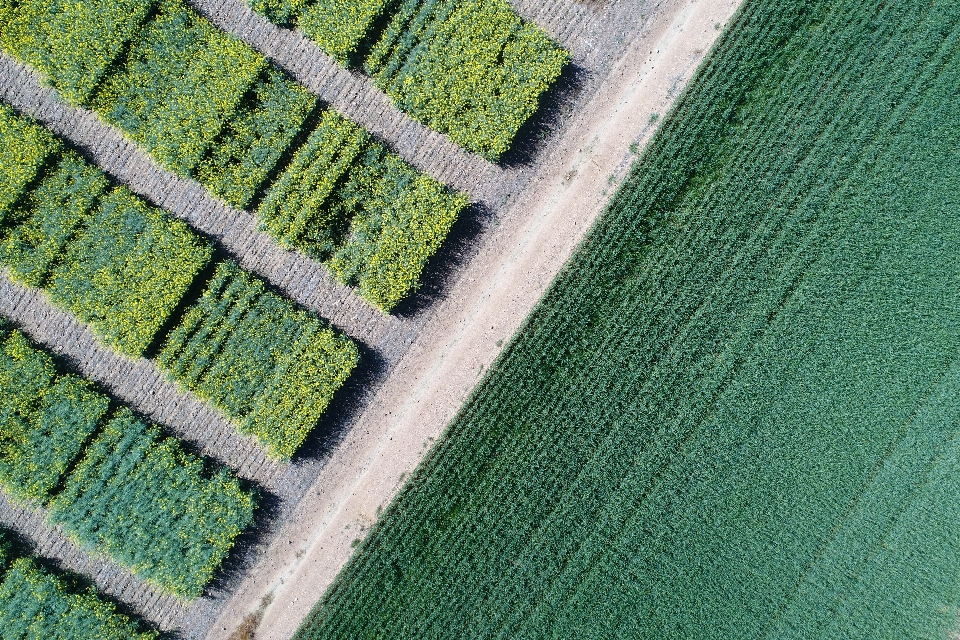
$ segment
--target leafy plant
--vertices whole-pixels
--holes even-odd
[[[345,284],[357,285],[362,296],[384,311],[389,311],[412,290],[416,288],[425,265],[439,248],[459,214],[468,203],[466,196],[449,192],[443,185],[426,175],[417,173],[399,158],[378,146],[373,146],[354,170],[339,194],[340,206],[354,211],[349,232],[326,263],[336,278]]]
[[[443,133],[465,148],[495,160],[508,150],[520,128],[538,108],[540,96],[558,78],[570,55],[555,45],[545,33],[534,25],[522,21],[505,0],[408,0],[403,3],[364,64],[364,68],[400,108],[431,127]]]
[[[335,189],[351,171],[357,157],[369,142],[369,134],[358,125],[329,110],[324,112],[319,123],[305,143],[296,153],[287,169],[271,187],[257,212],[264,229],[286,247],[300,249],[315,258],[321,259],[330,253],[349,218],[336,209]]]
[[[188,309],[180,325],[172,332],[158,357],[158,363],[176,382],[217,406],[238,423],[242,432],[254,434],[272,456],[288,459],[302,443],[356,364],[358,353],[356,346],[347,338],[336,335],[323,320],[313,314],[297,309],[289,302],[267,290],[259,280],[227,261],[218,265],[213,279],[200,300]]]
[[[160,328],[180,301],[197,274],[210,259],[211,247],[196,236],[184,223],[149,205],[122,187],[116,187],[102,198],[99,208],[79,236],[69,246],[62,263],[54,270],[48,290],[51,299],[91,325],[104,342],[127,355],[138,356],[150,345]]]
[[[264,15],[273,22],[282,26],[286,26],[293,22],[309,4],[312,0],[250,0],[251,7],[256,11]]]
[[[208,148],[207,154],[195,171],[195,177],[216,195],[237,208],[247,207],[259,189],[264,185],[300,130],[306,119],[316,106],[317,99],[300,85],[290,80],[273,67],[267,67],[231,119],[226,122],[216,142]]]
[[[50,504],[50,518],[81,544],[106,554],[163,590],[185,598],[198,597],[242,531],[253,522],[254,499],[226,469],[210,470],[202,460],[184,451],[176,439],[162,437],[158,429],[135,418],[128,409],[121,408],[107,424],[100,435],[86,450],[84,457],[67,481],[63,491]]]
[[[39,127],[34,126],[27,120],[20,117],[7,105],[0,103],[0,224],[3,224],[12,206],[18,202],[43,165],[46,158],[60,148],[60,144],[50,133]]]
[[[357,0],[349,2],[338,0],[315,0],[305,3],[299,14],[297,25],[304,33],[341,64],[347,66],[353,55],[370,30],[375,21],[392,4],[392,0]]]
[[[0,351],[0,484],[17,499],[45,503],[80,453],[84,445],[106,412],[109,402],[107,398],[93,390],[89,383],[75,376],[55,376],[55,369],[49,355],[31,346],[20,332],[4,328],[0,332],[4,337]]]
[[[287,170],[274,184],[258,210],[265,229],[285,246],[298,249],[327,264],[334,276],[344,284],[357,285],[362,296],[387,313],[417,285],[424,266],[446,237],[454,221],[468,201],[463,195],[449,192],[442,184],[417,171],[376,141],[357,125],[328,110],[308,140],[298,151]]]
[[[9,270],[14,279],[28,286],[42,286],[56,262],[62,257],[67,245],[88,221],[95,203],[108,186],[108,181],[99,169],[90,165],[72,151],[66,151],[59,154],[49,170],[41,178],[38,184],[6,218],[0,228],[0,260]]]

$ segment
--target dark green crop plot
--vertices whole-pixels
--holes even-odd
[[[0,262],[6,265],[17,280],[31,286],[40,286],[44,284],[51,270],[79,229],[85,225],[97,200],[108,187],[108,181],[100,170],[90,165],[74,153],[68,151],[62,153],[51,170],[16,208],[5,216],[1,226],[10,229],[9,235],[0,243]]]
[[[161,436],[158,428],[135,418],[128,409],[121,408],[104,427],[102,433],[87,448],[84,456],[66,482],[63,490],[50,504],[50,518],[81,544],[107,555],[161,589],[184,598],[199,597],[242,532],[253,523],[254,498],[226,468],[216,469],[184,450],[178,440]]]
[[[116,610],[116,605],[99,597],[93,588],[82,589],[71,586],[69,582],[36,562],[32,557],[14,560],[0,583],[0,623],[4,630],[4,637],[28,640],[87,640],[94,637],[100,640],[155,640],[161,636],[155,631],[141,631],[137,622]]]
[[[99,87],[92,101],[93,107],[103,118],[121,129],[150,151],[160,163],[182,174],[190,175],[240,103],[243,96],[265,67],[266,61],[242,42],[217,30],[211,23],[179,0],[159,0],[155,15],[133,39],[123,68],[109,76]]]
[[[16,499],[44,503],[48,501],[107,411],[109,402],[107,398],[93,390],[89,382],[72,375],[58,375],[50,355],[32,346],[22,334],[0,319],[0,485]]]
[[[834,0],[786,3],[748,0],[586,241],[430,456],[295,637],[302,638],[942,638],[956,634],[960,589],[960,145],[960,5],[945,0],[874,3]]]
[[[123,187],[117,187],[102,198],[98,209],[92,216],[86,228],[73,240],[59,265],[53,272],[47,290],[53,301],[76,314],[80,319],[94,326],[104,342],[129,355],[139,356],[155,338],[161,326],[184,296],[197,274],[210,259],[209,243],[194,234],[185,223],[148,204]]]
[[[357,364],[359,353],[355,343],[337,334],[315,314],[294,307],[289,302],[265,288],[263,282],[243,271],[234,263],[227,261],[218,265],[214,276],[201,297],[188,309],[180,323],[165,342],[157,363],[174,381],[215,405],[239,424],[242,432],[255,435],[263,447],[274,457],[288,459],[299,447]]]

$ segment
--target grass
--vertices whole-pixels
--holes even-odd
[[[446,433],[299,631],[295,638],[934,638],[955,632],[960,601],[960,448],[956,440],[960,414],[960,165],[959,161],[960,5],[940,0],[880,4],[833,0],[788,3],[748,0],[584,243]]]

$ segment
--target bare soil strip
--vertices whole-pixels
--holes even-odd
[[[574,63],[602,77],[587,101],[576,101],[578,109],[529,181],[516,179],[517,193],[499,192],[498,198],[509,205],[498,211],[496,232],[481,236],[477,251],[460,270],[417,339],[372,398],[303,499],[236,592],[207,636],[211,640],[223,640],[267,597],[272,598],[255,637],[272,640],[288,639],[352,554],[352,550],[446,427],[479,379],[537,302],[604,206],[610,192],[625,175],[635,154],[650,139],[661,114],[665,114],[739,5],[739,0],[667,0],[646,4],[619,15],[638,19],[612,24],[627,40],[619,50],[609,43],[596,20],[573,26],[580,30],[562,42],[573,49]],[[548,6],[578,14],[586,10],[569,1],[556,0]],[[520,2],[523,15],[537,15],[535,3]]]
[[[403,342],[405,330],[397,320],[378,311],[347,287],[340,284],[318,263],[297,252],[283,249],[269,236],[259,231],[259,222],[253,214],[235,209],[213,197],[198,183],[182,178],[160,167],[117,129],[104,123],[92,112],[72,107],[59,98],[55,91],[41,84],[39,76],[7,55],[0,53],[0,96],[22,112],[33,117],[76,146],[113,177],[136,193],[171,212],[208,236],[234,256],[243,266],[260,275],[302,305],[316,311],[348,334],[385,353],[391,353],[395,345]]]
[[[602,7],[611,4],[614,0],[581,0],[573,3],[568,0],[510,0],[516,12],[524,19],[536,24],[567,49],[582,55],[585,51],[581,41],[583,34],[589,31],[597,15],[596,11],[584,10],[588,7]],[[641,3],[654,10],[660,6],[661,2]],[[605,24],[607,28],[613,25]]]

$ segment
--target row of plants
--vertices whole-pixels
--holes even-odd
[[[317,260],[325,260],[327,266],[340,282],[357,287],[361,295],[384,311],[389,311],[417,285],[424,266],[441,245],[460,212],[469,203],[465,196],[451,193],[433,178],[418,172],[375,140],[361,127],[331,111],[326,111],[304,145],[295,154],[289,167],[270,190],[258,210],[266,229],[284,246],[298,249]]]
[[[212,280],[200,299],[188,309],[182,321],[169,337],[158,357],[157,364],[177,381],[239,422],[241,431],[255,435],[273,457],[290,458],[325,411],[337,389],[343,384],[356,364],[359,356],[356,345],[346,338],[337,335],[315,315],[292,309],[287,301],[265,288],[263,283],[229,261],[219,263]]]
[[[330,261],[339,248],[368,243],[371,247],[349,251],[370,263],[348,272],[331,265],[331,271],[345,284],[357,286],[361,295],[386,312],[418,285],[420,274],[467,200],[413,169],[354,123],[319,105],[317,99],[243,42],[220,31],[181,0],[97,0],[82,3],[4,0],[0,25],[0,48],[36,68],[67,102],[94,110],[103,120],[120,129],[169,170],[198,181],[218,197],[238,208],[255,208],[266,230],[286,247],[297,248],[318,261]],[[383,234],[371,234],[367,218],[356,212],[377,208],[380,192],[402,192],[409,211],[390,217],[399,227],[389,234],[391,243],[404,242],[405,269],[395,272],[377,266],[384,246]],[[372,165],[361,163],[369,148],[403,169],[368,178]],[[369,183],[368,191],[346,189],[357,202],[341,202],[343,184],[357,181],[356,173]],[[423,218],[437,202],[441,205],[427,223],[434,235],[401,226]],[[359,154],[341,153],[335,130],[347,132]],[[291,193],[308,194],[321,183],[328,191],[285,203]]]
[[[96,390],[89,381],[59,371],[49,353],[29,342],[22,333],[0,319],[0,484],[15,500],[47,506],[51,522],[60,525],[67,535],[84,547],[106,555],[164,591],[186,598],[199,597],[239,535],[253,522],[254,498],[227,469],[217,468],[185,450],[176,438],[164,438],[157,427],[136,418],[128,408],[111,409],[109,398]]]
[[[228,261],[213,262],[211,245],[179,221],[120,186],[112,186],[103,173],[36,124],[0,104],[0,147],[4,156],[0,176],[10,190],[0,209],[0,262],[19,283],[43,289],[52,302],[89,324],[100,341],[129,356],[138,358],[149,351],[159,353],[157,363],[177,384],[214,403],[246,433],[254,435],[271,456],[283,459],[293,456],[356,364],[359,352],[351,340],[334,332],[326,321],[268,290],[262,281]]]
[[[440,441],[337,578],[296,638],[704,638],[719,639],[934,638],[954,635],[960,598],[960,447],[960,218],[955,213],[960,184],[957,143],[960,75],[960,3],[914,0],[881,4],[842,0],[745,3],[584,242]]]
[[[3,630],[3,637],[20,640],[90,640],[155,640],[160,637],[157,631],[145,629],[141,623],[118,611],[114,603],[99,596],[93,587],[82,583],[73,576],[53,570],[21,548],[13,534],[0,528],[0,626]]]
[[[494,161],[509,149],[522,125],[537,111],[542,94],[554,83],[569,60],[569,54],[550,39],[539,27],[521,20],[506,0],[365,0],[344,3],[334,0],[248,0],[252,8],[278,24],[295,26],[342,65],[362,68],[398,107],[429,126],[445,134],[465,148]]]

